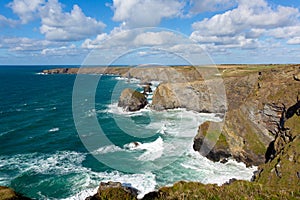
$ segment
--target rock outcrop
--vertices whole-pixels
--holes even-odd
[[[18,193],[17,193],[12,189],[4,186],[0,186],[0,199],[3,200],[30,200],[30,198],[25,197],[22,195]]]
[[[222,122],[213,122],[207,121],[202,124],[198,129],[198,133],[194,139],[193,149],[200,152],[203,156],[205,156],[209,159],[215,161],[219,161],[226,162],[227,158],[232,157],[231,152],[229,148],[229,146],[224,135],[220,132],[222,128]]]
[[[216,88],[222,88],[222,83],[214,80],[209,80],[205,81],[196,81],[184,83],[163,83],[158,86],[153,95],[152,108],[156,110],[160,110],[178,108],[185,108],[189,110],[193,110],[199,112],[220,113],[224,113],[226,110],[226,99],[224,99],[225,91],[223,96],[218,94],[218,90],[212,90],[208,86],[212,86]]]
[[[143,108],[147,105],[147,100],[144,94],[141,93],[137,91],[128,88],[123,90],[120,97],[118,102],[118,106],[123,108],[126,111],[137,111]]]
[[[130,187],[124,186],[119,182],[109,182],[107,183],[101,182],[97,192],[95,195],[91,196],[86,198],[86,200],[120,200],[137,200],[137,196],[138,190],[134,188]]]
[[[257,166],[265,162],[265,153],[268,147],[275,137],[278,130],[278,126],[281,122],[281,115],[285,107],[289,107],[293,105],[300,89],[299,88],[299,82],[293,79],[293,75],[298,66],[287,66],[283,67],[279,67],[255,70],[248,73],[233,73],[228,72],[223,74],[227,97],[228,108],[224,122],[223,129],[219,135],[224,136],[230,155],[238,161],[244,162],[248,166],[255,165]],[[225,151],[214,151],[220,148],[218,142],[207,157],[214,160],[222,159],[222,155]],[[200,130],[194,142],[195,151],[199,149],[203,141],[199,140],[202,134]]]
[[[300,102],[297,98],[297,103],[293,105],[283,112],[281,118],[281,123],[278,124],[278,130],[275,137],[274,141],[271,142],[267,152],[266,153],[266,163],[260,166],[258,172],[255,174],[254,179],[257,182],[266,185],[270,187],[280,187],[282,188],[296,190],[300,188]]]

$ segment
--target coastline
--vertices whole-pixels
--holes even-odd
[[[234,130],[241,130],[244,123],[249,127],[246,131],[260,140],[265,140],[265,129],[270,133],[270,140],[277,137],[276,133],[277,123],[282,111],[281,103],[286,104],[287,108],[295,104],[297,93],[295,85],[299,84],[293,77],[297,75],[295,69],[299,66],[295,65],[290,66],[271,66],[269,69],[253,68],[247,70],[243,69],[238,70],[236,69],[223,69],[222,77],[225,77],[225,84],[229,85],[233,92],[239,91],[244,93],[240,96],[230,95],[229,100],[227,123],[226,122],[224,127],[228,129],[221,133],[227,139],[225,146],[233,145],[228,140],[236,139],[235,142],[239,142],[239,135],[228,134]],[[265,191],[258,188],[259,185],[256,182],[265,182],[257,178],[255,182],[248,183],[246,182],[233,182],[231,186],[222,186],[219,188],[231,188],[235,186],[242,187],[252,187],[259,193],[256,195],[262,194],[265,192],[269,195],[270,190]],[[254,153],[254,155],[248,154],[241,155],[239,154],[231,156],[237,160],[243,162],[250,158],[255,159],[256,154],[266,153],[266,148]],[[215,188],[217,186],[205,186],[195,183],[186,183],[181,182],[174,184],[178,187],[189,187],[189,185],[193,185],[192,187],[202,188],[206,190],[211,187]],[[258,145],[262,148],[262,144],[256,144],[253,140],[246,141],[246,150],[250,150]],[[160,189],[155,198],[161,198],[160,193],[167,195],[166,193],[172,194],[172,186],[167,189]],[[230,85],[234,82],[239,85],[240,83],[242,89],[234,89],[236,85]],[[273,90],[276,90],[274,94],[267,90],[270,90],[270,84],[273,85]],[[262,114],[259,119],[253,113],[258,113],[262,110]],[[259,157],[258,157],[260,168],[264,166]],[[280,91],[282,90],[287,91],[283,97]],[[259,102],[253,106],[253,100],[258,101]],[[262,72],[263,77],[259,77],[259,72]],[[288,197],[292,197],[291,193],[287,192]],[[294,137],[291,143],[297,142]],[[253,160],[247,163],[253,165]],[[257,119],[261,120],[259,124],[257,123]],[[237,116],[241,121],[236,121]],[[282,151],[277,150],[277,155]],[[286,187],[282,187],[287,191],[289,191]],[[222,147],[223,144],[216,144]],[[264,183],[267,189],[268,184]],[[199,134],[202,134],[199,128]],[[253,126],[256,131],[252,130]],[[246,159],[242,157],[246,155]],[[238,82],[238,79],[243,81]],[[267,144],[270,142],[267,139]],[[274,159],[269,161],[274,162]],[[248,122],[250,118],[251,123]],[[235,152],[229,148],[230,151]],[[253,144],[250,142],[254,142],[254,147]],[[232,92],[228,94],[233,94]],[[283,146],[287,148],[284,144]]]

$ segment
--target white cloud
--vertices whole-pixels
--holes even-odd
[[[87,37],[99,34],[105,27],[105,24],[90,17],[85,16],[80,7],[76,5],[74,5],[70,13],[63,12],[61,4],[56,0],[49,0],[43,8],[42,8],[40,12],[42,24],[40,28],[41,33],[45,35],[47,40],[64,41],[80,40]]]
[[[190,11],[192,12],[190,13],[197,14],[203,12],[210,12],[227,10],[227,9],[231,8],[237,4],[236,0],[191,0],[192,7]]]
[[[114,13],[113,20],[118,21],[125,22],[127,26],[132,27],[151,27],[156,26],[160,23],[163,18],[170,18],[180,16],[185,5],[185,3],[181,1],[173,0],[125,0],[127,1],[121,0],[113,0],[113,4],[112,9],[113,7]]]
[[[192,26],[199,34],[204,35],[231,36],[238,34],[246,30],[254,29],[271,28],[275,28],[283,26],[293,25],[297,22],[299,15],[298,9],[289,7],[278,6],[277,9],[273,9],[269,6],[268,6],[264,0],[256,0],[250,1],[240,0],[237,8],[226,12],[225,13],[216,15],[211,18],[207,18],[202,21],[194,23]]]
[[[298,9],[290,7],[277,6],[275,9],[270,6],[263,0],[255,0],[251,1],[245,0],[239,0],[238,7],[221,14],[218,14],[214,16],[195,23],[192,26],[194,30],[191,35],[190,38],[202,43],[206,43],[224,48],[253,48],[262,46],[262,36],[281,38],[285,37],[286,38],[294,37],[300,34],[300,30],[298,26],[300,13]],[[291,41],[288,43],[292,43],[295,41]]]
[[[147,32],[139,34],[136,36],[133,42],[134,45],[139,46],[154,46],[167,45],[171,45],[176,43],[179,37],[175,33],[167,31],[162,31],[158,32]]]
[[[277,28],[269,31],[268,34],[274,37],[279,39],[286,38],[296,37],[300,35],[300,22],[299,25],[284,27]]]
[[[45,2],[44,0],[13,0],[12,2],[7,5],[12,9],[14,13],[18,15],[21,21],[21,23],[25,24],[34,19],[38,16],[38,12],[40,8]]]
[[[82,44],[81,46],[82,48],[91,49],[98,48],[101,43],[102,42],[106,39],[108,38],[108,34],[104,33],[98,35],[97,36],[94,40],[90,39],[86,39]]]
[[[0,15],[0,27],[3,27],[8,26],[13,27],[17,25],[18,23],[18,21],[11,19],[4,17],[6,16]]]
[[[297,45],[300,44],[300,37],[296,37],[289,39],[287,42],[287,44]]]
[[[82,54],[82,49],[77,48],[74,44],[72,44],[68,46],[63,46],[50,48],[46,48],[41,51],[42,56],[43,55],[52,56],[64,57],[65,55],[72,56],[80,55],[81,52]]]
[[[0,39],[0,43],[2,47],[7,49],[10,51],[40,51],[45,48],[53,46],[62,45],[62,43],[52,42],[51,41],[43,40],[32,39],[24,37],[5,37],[7,38],[2,38]]]

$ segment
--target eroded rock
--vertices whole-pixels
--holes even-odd
[[[106,182],[101,182],[98,189],[97,193],[94,195],[86,198],[86,200],[101,200],[105,199],[118,200],[118,199],[135,200],[137,199],[138,190],[132,187],[122,185],[120,182],[110,182],[104,183]]]
[[[123,108],[124,110],[129,111],[137,111],[145,107],[147,104],[148,103],[146,98],[145,95],[137,91],[128,88],[124,90],[122,92],[118,102],[118,106]]]

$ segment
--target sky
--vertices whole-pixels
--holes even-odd
[[[235,64],[244,63],[248,64],[261,63],[271,64],[280,63],[300,63],[300,0],[157,0],[89,0],[1,0],[0,5],[0,65],[49,65],[112,64],[147,64],[151,63],[162,64],[202,63],[210,62],[218,64]]]

